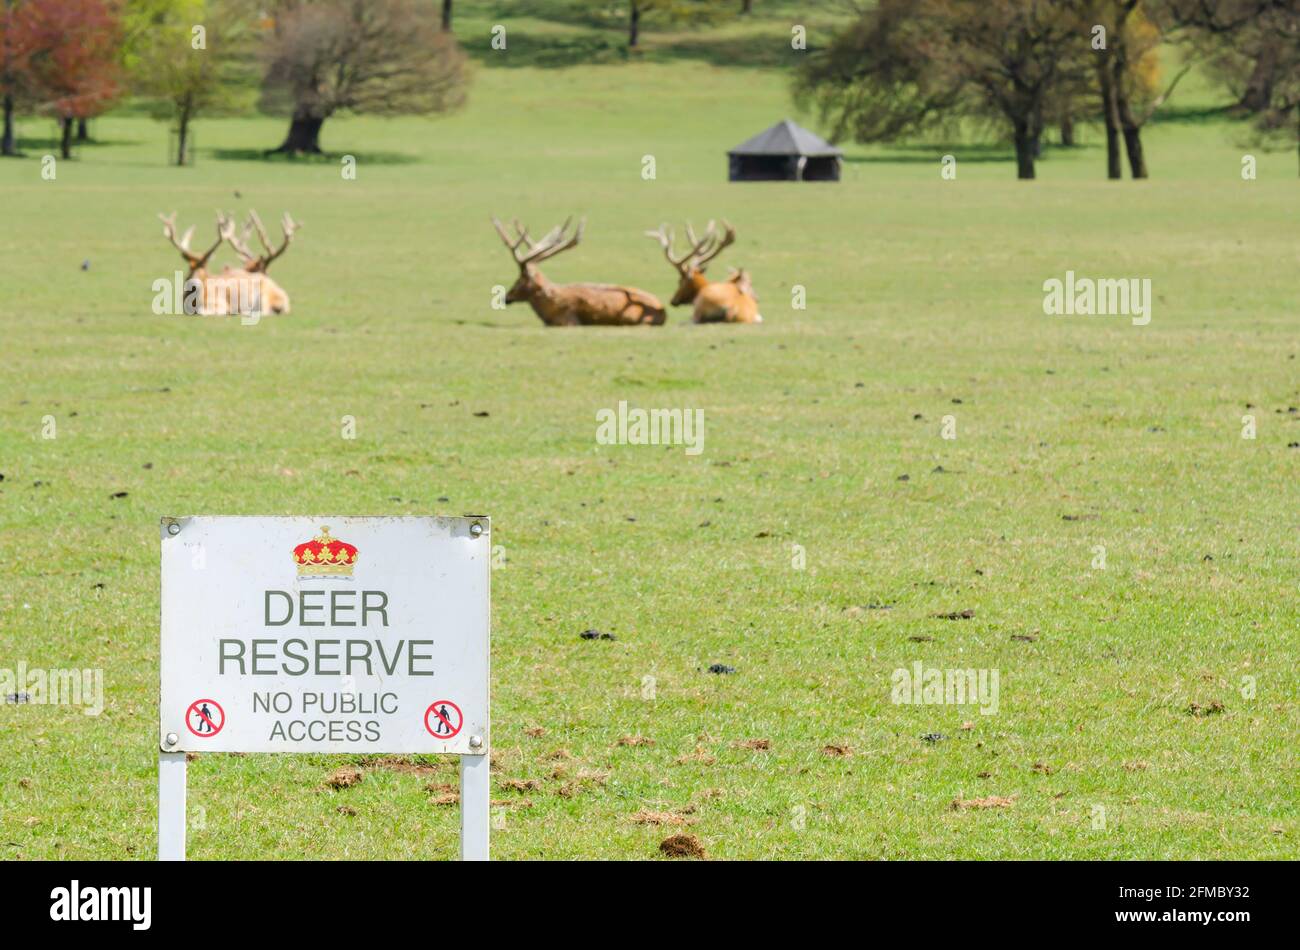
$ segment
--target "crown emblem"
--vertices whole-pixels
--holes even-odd
[[[330,536],[328,526],[323,526],[319,535],[311,540],[297,545],[294,549],[293,556],[297,566],[297,572],[300,577],[328,577],[351,576],[358,554],[357,547]]]

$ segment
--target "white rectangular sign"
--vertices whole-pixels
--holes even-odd
[[[445,753],[480,756],[489,749],[489,523],[485,517],[191,517],[163,519],[160,742],[163,751]]]

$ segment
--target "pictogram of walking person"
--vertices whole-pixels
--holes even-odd
[[[212,731],[212,727],[211,723],[212,715],[211,711],[206,702],[198,709],[199,722],[197,730],[199,733]]]
[[[450,722],[450,715],[447,707],[444,703],[437,711],[438,721],[435,730],[435,734],[451,733]]]

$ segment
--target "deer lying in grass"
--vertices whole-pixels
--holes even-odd
[[[660,325],[666,321],[666,312],[658,298],[640,289],[616,285],[587,283],[553,284],[544,277],[536,265],[576,246],[584,233],[585,219],[581,220],[572,235],[566,238],[572,218],[535,242],[528,236],[526,229],[514,220],[515,237],[511,238],[500,221],[493,217],[492,223],[520,269],[520,276],[506,294],[506,304],[527,301],[541,320],[549,326],[598,325]]]
[[[250,253],[245,242],[241,244],[236,237],[234,221],[221,212],[217,213],[217,241],[201,255],[190,249],[190,241],[194,231],[193,225],[178,240],[174,212],[170,215],[158,214],[164,225],[164,234],[181,254],[188,266],[184,291],[185,311],[203,315],[233,315],[273,313],[289,313],[289,299],[283,289],[265,274],[266,266],[286,249],[297,226],[286,213],[285,220],[286,234],[284,243],[278,251],[271,250],[259,220],[252,214],[268,253],[260,258]],[[208,262],[212,255],[224,242],[230,242],[245,261],[245,268],[224,267],[219,274],[209,273]]]
[[[207,265],[212,255],[234,231],[233,222],[223,214],[217,213],[217,238],[211,247],[201,254],[191,251],[189,244],[194,231],[193,225],[178,240],[175,227],[176,212],[169,215],[158,214],[164,225],[164,234],[180,253],[188,267],[184,288],[186,312],[208,315],[224,315],[240,312],[237,289],[223,275],[215,277],[208,272]]]
[[[268,235],[260,218],[254,210],[250,210],[248,221],[245,225],[242,239],[236,239],[232,231],[227,239],[243,261],[243,271],[258,281],[258,298],[261,302],[263,312],[275,314],[289,314],[290,302],[287,293],[273,280],[267,276],[267,269],[272,262],[282,255],[292,241],[294,234],[300,225],[286,212],[282,218],[283,241],[279,249],[273,249]],[[254,254],[249,246],[250,233],[255,230],[265,253],[261,255]]]
[[[719,237],[714,222],[710,221],[703,237],[698,240],[691,225],[687,223],[687,237],[691,247],[679,257],[673,257],[673,232],[666,223],[657,230],[644,232],[661,244],[665,257],[679,274],[679,284],[671,302],[673,307],[694,302],[693,323],[717,322],[762,323],[762,317],[758,310],[758,302],[747,271],[737,269],[727,281],[711,282],[705,275],[706,265],[735,240],[735,229],[724,220],[725,235]]]

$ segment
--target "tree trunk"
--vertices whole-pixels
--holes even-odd
[[[1015,132],[1015,146],[1017,161],[1017,178],[1022,179],[1035,179],[1035,157],[1034,153],[1035,141],[1031,122],[1027,118],[1014,120]]]
[[[178,118],[178,141],[177,166],[183,166],[187,164],[188,152],[188,127],[190,119],[188,111],[182,111]]]
[[[637,48],[639,33],[639,23],[641,12],[637,0],[632,0],[629,24],[629,48]]]
[[[7,156],[12,156],[17,154],[13,117],[14,117],[14,102],[12,96],[5,95],[3,101],[3,132],[0,136],[0,154]]]
[[[742,0],[741,9],[741,15],[747,15],[752,13],[752,0]]]
[[[324,119],[303,115],[295,115],[292,120],[289,131],[283,143],[268,154],[285,153],[294,155],[305,154],[321,154],[322,150],[319,145],[319,135]]]
[[[1129,161],[1132,179],[1148,179],[1148,172],[1141,140],[1141,126],[1135,119],[1126,96],[1120,95],[1117,100],[1125,148]]]
[[[1140,136],[1141,130],[1139,126],[1126,126],[1123,130],[1124,145],[1129,161],[1132,179],[1145,179],[1149,177]]]
[[[64,117],[61,121],[61,141],[60,146],[62,159],[71,159],[72,140],[75,120],[71,117]]]
[[[445,32],[450,32],[452,29],[452,16],[453,0],[443,0],[441,10],[441,29]]]
[[[1060,142],[1063,147],[1074,147],[1076,144],[1075,131],[1072,116],[1068,113],[1060,119]]]
[[[84,117],[77,120],[77,127],[76,140],[79,142],[88,142],[90,139],[88,132],[87,121]]]
[[[1270,44],[1264,47],[1256,61],[1243,94],[1233,111],[1239,114],[1253,114],[1267,109],[1272,99],[1275,77],[1277,54],[1277,48]]]
[[[1099,68],[1099,76],[1102,100],[1102,106],[1107,142],[1107,178],[1113,180],[1122,179],[1122,166],[1121,162],[1118,107],[1115,86],[1108,61],[1104,61]]]

